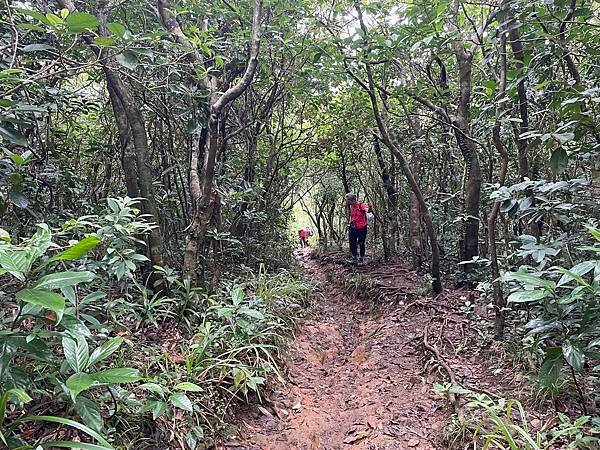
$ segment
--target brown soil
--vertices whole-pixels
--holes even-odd
[[[317,295],[317,310],[312,317],[300,324],[287,370],[288,383],[284,389],[277,391],[262,405],[245,412],[237,419],[243,428],[240,441],[225,443],[224,448],[242,450],[320,450],[355,449],[359,450],[432,449],[448,448],[441,437],[453,410],[451,404],[432,390],[433,383],[448,381],[448,375],[442,364],[423,344],[425,333],[429,343],[437,349],[462,386],[497,392],[514,381],[510,371],[500,367],[490,367],[485,361],[498,359],[488,357],[475,341],[478,335],[476,324],[470,321],[463,307],[473,294],[461,291],[435,298],[419,297],[422,281],[419,275],[403,266],[402,262],[371,263],[359,268],[343,264],[343,254],[333,253],[313,259],[303,252],[299,258],[308,275],[320,284],[321,290]]]

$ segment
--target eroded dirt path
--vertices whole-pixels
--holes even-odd
[[[461,382],[476,379],[479,384],[487,384],[474,373],[468,374],[463,367],[475,367],[475,372],[487,371],[476,369],[482,356],[470,350],[460,357],[460,345],[465,345],[464,325],[466,321],[456,310],[440,311],[435,302],[416,297],[422,282],[417,274],[398,265],[382,267],[372,262],[365,267],[356,268],[343,265],[339,256],[314,260],[302,253],[300,260],[308,275],[321,284],[316,313],[299,325],[286,375],[288,382],[284,390],[276,392],[264,405],[244,414],[239,420],[243,426],[241,441],[227,443],[224,448],[240,450],[321,450],[355,449],[360,450],[443,449],[442,432],[452,411],[447,401],[432,391],[432,384],[443,379],[445,374],[423,347],[423,334],[435,321],[440,338],[430,338],[443,351],[453,352],[456,359],[454,366]],[[354,283],[361,286],[354,293],[349,287]],[[370,283],[377,284],[370,290]]]

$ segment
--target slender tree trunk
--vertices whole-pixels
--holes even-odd
[[[461,257],[462,261],[469,261],[479,254],[479,221],[481,186],[481,172],[477,148],[472,138],[469,120],[469,113],[471,96],[473,52],[466,52],[464,45],[461,41],[455,40],[452,44],[459,68],[459,84],[460,94],[456,117],[452,121],[455,137],[462,154],[466,170],[466,179],[464,203],[465,214],[467,215],[464,228],[464,237]],[[465,271],[470,271],[473,264],[466,264],[462,266]]]
[[[529,131],[528,101],[527,94],[527,87],[525,77],[521,76],[517,87],[519,116],[521,121],[518,125],[514,125],[513,128],[517,145],[517,152],[518,170],[521,180],[535,176],[531,173],[528,154],[528,139],[522,136]],[[508,26],[508,33],[509,41],[516,64],[516,68],[520,71],[524,69],[525,63],[525,53],[521,37],[520,29],[520,25],[511,14]],[[537,222],[532,222],[529,226],[529,232],[534,236],[539,239],[541,235],[541,223]],[[526,193],[531,200],[533,206],[536,201],[532,192],[529,189]]]
[[[559,32],[559,40],[561,44],[563,52],[563,56],[569,72],[571,76],[577,85],[581,84],[581,79],[579,71],[572,56],[567,47],[566,37],[567,25],[575,19],[577,0],[570,0],[568,12],[564,21],[562,21]]]
[[[499,278],[500,274],[497,251],[496,236],[496,223],[500,208],[500,202],[495,202],[489,215],[487,220],[488,230],[488,241],[493,283],[495,317],[494,330],[495,338],[499,339],[503,338],[505,319],[504,310],[506,303]],[[508,153],[501,141],[500,132],[500,121],[497,119],[493,129],[493,142],[499,154],[500,160],[500,165],[499,183],[502,187],[505,183],[508,167],[509,158]]]
[[[113,112],[117,126],[121,151],[121,160],[123,172],[127,193],[130,198],[138,198],[141,196],[138,184],[137,166],[134,154],[135,153],[131,141],[131,134],[124,110],[120,100],[109,83],[108,87],[109,97],[112,106]]]
[[[413,266],[415,269],[419,267],[424,258],[424,250],[421,238],[421,225],[420,221],[421,215],[421,211],[419,202],[415,194],[411,191],[409,198],[409,236],[410,244],[412,248]]]
[[[184,255],[184,273],[194,281],[199,252],[204,246],[208,227],[214,213],[214,203],[217,186],[216,163],[220,145],[219,123],[223,112],[227,106],[245,92],[253,80],[258,64],[258,58],[260,47],[260,24],[262,16],[262,0],[255,0],[252,23],[249,58],[243,75],[236,84],[221,92],[222,88],[214,76],[210,75],[198,82],[200,86],[210,91],[209,102],[209,118],[207,144],[201,148],[196,150],[192,155],[192,163],[198,163],[198,156],[197,151],[204,150],[203,173],[202,183],[199,179],[196,166],[192,166],[190,174],[190,190],[196,193],[191,195],[196,198],[192,221]],[[162,24],[171,34],[175,41],[190,49],[186,56],[190,63],[204,66],[204,61],[201,55],[197,53],[183,32],[176,18],[173,14],[168,0],[157,0],[157,7]]]
[[[400,167],[417,198],[420,205],[423,218],[430,243],[432,255],[431,261],[432,289],[434,293],[442,293],[442,288],[439,254],[439,248],[436,234],[426,201],[418,184],[397,142],[395,137],[390,131],[388,126],[384,121],[381,114],[375,88],[375,84],[371,66],[367,61],[365,67],[368,79],[368,84],[366,87],[361,81],[361,86],[366,89],[370,99],[374,115],[379,130],[382,136],[382,140],[398,160]],[[365,44],[367,44],[368,35],[368,31],[365,25],[360,4],[360,0],[355,0],[355,6],[364,36]]]
[[[500,202],[494,202],[487,220],[488,230],[489,257],[491,265],[495,314],[494,331],[495,339],[499,340],[503,338],[505,323],[505,315],[504,310],[506,303],[500,280],[500,274],[497,250],[496,225],[500,209]],[[499,186],[504,186],[506,181],[509,161],[509,154],[502,142],[500,133],[501,129],[501,121],[500,123],[501,109],[497,105],[496,114],[496,120],[492,132],[492,141],[498,153],[500,161],[500,168],[498,180]],[[506,33],[502,32],[501,36],[499,57],[500,63],[500,67],[499,84],[500,88],[499,99],[505,93],[507,81]]]
[[[389,172],[383,157],[377,136],[374,137],[374,149],[380,169],[380,174],[384,188],[387,194],[387,207],[385,213],[379,215],[382,220],[382,235],[384,246],[384,251],[386,259],[396,254],[396,239],[398,232],[397,210],[398,196],[394,186],[394,182]]]
[[[340,160],[341,164],[340,169],[341,180],[346,194],[351,192],[347,174],[347,169],[345,155],[345,151],[341,148],[339,152],[340,156]]]
[[[425,256],[425,250],[421,234],[421,209],[416,195],[411,190],[409,197],[409,235],[410,245],[412,249],[413,265],[414,269],[419,268]],[[421,170],[422,156],[421,149],[416,146],[411,161],[411,168],[418,184],[420,182],[419,178]],[[424,136],[419,123],[417,120],[413,120],[416,138],[420,139]]]
[[[212,245],[213,249],[213,271],[212,282],[213,286],[218,286],[222,275],[222,262],[223,242],[218,239],[213,239]],[[221,210],[221,201],[220,194],[216,193],[214,203],[213,220],[212,222],[218,232],[222,232],[223,228],[223,222]]]
[[[336,242],[340,240],[340,238],[338,234],[335,229],[335,222],[334,224],[335,217],[335,213],[336,205],[333,201],[329,208],[329,210],[327,216],[327,221],[329,228],[329,236],[330,236],[332,240],[336,241]]]
[[[517,150],[518,172],[521,179],[524,179],[529,176],[529,165],[527,153],[527,149],[528,143],[527,139],[521,136],[529,130],[528,113],[528,103],[526,83],[525,77],[521,77],[517,85],[518,103],[519,116],[521,121],[518,126],[518,132],[514,134],[517,141]],[[519,25],[515,19],[511,17],[508,27],[509,42],[516,62],[516,67],[518,71],[524,69],[525,54],[520,34]]]
[[[121,112],[124,112],[131,134],[137,171],[137,182],[139,189],[139,193],[142,198],[142,212],[150,217],[157,225],[148,235],[148,251],[151,265],[164,266],[164,244],[160,226],[160,221],[152,184],[152,171],[149,162],[148,140],[144,122],[141,112],[128,88],[124,83],[115,69],[117,63],[110,51],[105,49],[101,50],[95,46],[92,36],[88,34],[85,39],[92,49],[99,57],[106,80],[109,87],[109,94],[120,100]],[[107,11],[101,9],[98,13],[101,24],[101,31],[104,35],[106,31]],[[72,0],[59,0],[60,5],[72,12],[77,10]]]
[[[154,194],[152,170],[149,160],[148,141],[144,121],[140,111],[129,91],[118,75],[107,63],[103,68],[108,82],[120,100],[126,115],[131,130],[138,176],[138,183],[140,194],[142,198],[142,211],[151,217],[157,226],[148,234],[148,248],[152,265],[164,266],[164,245],[161,230],[158,210]]]

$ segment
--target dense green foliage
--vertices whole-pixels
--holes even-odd
[[[11,448],[91,448],[169,446],[174,439],[199,449],[206,430],[220,427],[232,399],[260,394],[268,378],[279,375],[278,364],[294,319],[307,306],[310,287],[291,274],[294,208],[302,208],[315,228],[320,247],[341,246],[348,230],[343,195],[353,190],[370,204],[375,217],[369,240],[387,258],[407,254],[416,269],[430,273],[434,292],[455,285],[476,287],[495,318],[484,338],[516,342],[534,381],[548,398],[569,402],[577,432],[588,433],[600,402],[599,258],[600,124],[600,6],[596,0],[506,0],[475,3],[458,0],[269,1],[6,1],[0,5],[0,439]],[[502,427],[502,406],[480,397],[473,401]],[[532,441],[530,448],[543,448],[549,441]],[[72,443],[85,435],[91,444]]]

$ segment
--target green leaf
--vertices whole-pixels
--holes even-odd
[[[29,395],[29,394],[22,389],[16,388],[15,388],[8,391],[9,396],[15,398],[20,401],[24,403],[28,403],[33,400]]]
[[[520,272],[509,272],[508,275],[515,280],[527,285],[544,288],[548,290],[554,290],[555,286],[555,283],[551,281],[548,281],[534,275],[524,272],[518,271]]]
[[[189,412],[193,412],[193,406],[189,398],[182,392],[172,394],[169,398],[170,402],[176,407]]]
[[[561,174],[567,169],[568,165],[568,154],[562,147],[558,147],[560,148],[555,149],[552,154],[550,158],[550,168],[554,174]]]
[[[102,416],[100,410],[99,405],[95,402],[85,397],[77,397],[74,407],[75,410],[85,424],[94,430],[100,432],[104,425]]]
[[[115,23],[113,22],[107,24],[107,28],[115,35],[119,37],[123,37],[126,31],[126,27],[119,23]]]
[[[5,230],[1,228],[0,229],[0,241],[5,241],[3,242],[9,243],[11,242],[11,238],[9,233]]]
[[[549,387],[555,384],[559,378],[563,360],[561,355],[557,356],[549,355],[544,361],[541,366],[538,376],[540,383],[543,387]]]
[[[29,205],[29,199],[21,192],[13,190],[9,192],[9,199],[10,203],[11,203],[19,208],[24,209],[26,209]]]
[[[563,145],[571,141],[575,138],[575,134],[571,132],[567,132],[565,133],[552,133],[552,137],[561,145]]]
[[[585,358],[584,354],[580,348],[575,344],[567,340],[562,346],[562,352],[565,359],[577,372],[582,371]]]
[[[153,415],[153,420],[157,419],[166,411],[168,406],[167,403],[161,400],[150,400],[140,408],[138,412],[141,414],[143,414],[147,412],[152,411]]]
[[[97,372],[92,374],[93,379],[101,383],[113,384],[128,383],[138,382],[141,378],[137,369],[129,368],[114,368]]]
[[[5,418],[6,408],[7,403],[10,397],[15,397],[23,403],[28,403],[33,399],[22,389],[18,388],[14,388],[4,392],[0,398],[0,430],[2,429],[1,425],[3,424]],[[0,431],[0,439],[6,443],[3,436]]]
[[[52,46],[47,44],[39,43],[35,43],[33,44],[29,44],[24,46],[22,50],[25,52],[43,51],[48,50],[52,50],[56,49]]]
[[[94,43],[102,47],[108,47],[116,45],[116,41],[113,38],[104,36],[94,37]]]
[[[24,274],[29,271],[30,265],[30,260],[27,251],[15,251],[8,253],[0,253],[0,267],[4,269],[10,273],[21,281],[25,280]]]
[[[584,353],[587,358],[588,356],[588,358],[600,361],[600,352],[592,351],[585,351]],[[596,367],[598,367],[597,365]]]
[[[520,303],[537,301],[542,299],[546,297],[548,293],[546,291],[536,290],[531,291],[518,291],[511,294],[510,295],[507,300],[510,303]]]
[[[24,164],[25,160],[21,155],[14,153],[10,153],[9,156],[16,166],[21,166]]]
[[[23,8],[13,7],[12,9],[25,15],[33,18],[47,25],[50,25],[50,23],[46,17],[46,16],[36,11]]]
[[[72,420],[60,417],[52,416],[29,416],[21,419],[17,419],[12,423],[18,423],[33,422],[37,421],[57,423],[75,428],[87,434],[98,441],[104,448],[109,450],[113,450],[113,448],[106,439],[102,437],[99,433],[82,424]]]
[[[19,388],[15,388],[8,391],[9,397],[13,397],[24,403],[28,403],[33,400],[32,399],[27,393],[25,390]]]
[[[70,286],[74,286],[83,283],[92,281],[95,276],[92,272],[86,271],[77,272],[71,271],[66,271],[47,275],[42,277],[34,283],[34,288],[58,289]]]
[[[8,400],[9,396],[9,392],[8,391],[3,393],[0,397],[0,426],[2,425],[4,421],[6,413],[6,407]],[[0,427],[0,431],[2,428]]]
[[[65,20],[69,31],[77,33],[90,29],[95,29],[100,25],[100,21],[93,15],[85,12],[73,12],[68,15]]]
[[[0,136],[9,141],[15,144],[22,146],[27,146],[28,142],[27,138],[19,131],[10,126],[0,126]]]
[[[57,28],[64,23],[64,22],[62,18],[52,13],[48,13],[47,12],[46,17],[51,27],[56,28]]]
[[[595,228],[591,226],[586,225],[586,228],[595,239],[600,242],[600,229]]]
[[[153,420],[157,420],[167,409],[167,403],[163,401],[155,401],[155,403],[152,409],[153,416]]]
[[[103,344],[92,352],[88,365],[90,366],[99,362],[105,359],[112,354],[119,348],[123,341],[122,337],[117,336],[111,339]]]
[[[80,258],[86,255],[89,251],[97,246],[101,241],[97,236],[88,236],[78,242],[59,254],[53,257],[51,261],[62,260],[75,260]]]
[[[60,323],[64,329],[72,334],[81,334],[82,336],[91,337],[92,335],[88,327],[78,318],[71,314],[64,314],[64,315]]]
[[[55,312],[59,314],[63,312],[65,305],[65,299],[61,295],[45,289],[31,289],[27,288],[17,292],[16,297],[21,301],[31,304],[38,305]]]
[[[237,287],[231,291],[231,298],[234,306],[236,306],[240,305],[243,300],[244,300],[245,294],[243,289],[239,287]]]
[[[573,279],[578,281],[582,280],[582,276],[593,270],[596,266],[596,261],[584,261],[575,265],[562,276],[558,283],[559,286],[566,284]],[[578,277],[573,277],[574,274]]]
[[[159,395],[162,396],[164,395],[164,391],[163,387],[158,384],[154,383],[145,383],[141,385],[140,384],[139,388],[144,389],[148,391]]]
[[[134,52],[128,51],[124,51],[123,53],[116,55],[115,59],[123,66],[133,71],[138,65],[138,60]]]
[[[575,280],[579,285],[584,286],[589,286],[589,284],[578,274],[566,269],[562,268],[558,268],[558,272],[563,273],[563,277],[559,281],[559,285],[562,286],[569,283],[571,280]]]
[[[77,372],[82,372],[89,366],[89,348],[86,340],[84,336],[78,335],[75,339],[65,336],[62,340],[63,351],[65,358],[73,370]]]
[[[183,382],[178,384],[173,388],[176,390],[191,392],[202,392],[203,390],[201,387],[193,383],[189,382]]]
[[[71,397],[75,400],[80,393],[92,387],[97,384],[96,381],[89,373],[79,372],[69,377],[66,382],[66,385],[69,390],[71,394]]]
[[[52,354],[45,340],[38,338],[30,334],[22,345],[31,355],[35,356],[40,359],[46,361],[50,361]]]
[[[39,444],[38,448],[39,447],[46,449],[65,448],[87,450],[114,450],[113,447],[104,446],[86,443],[82,442],[68,441],[50,441]]]

